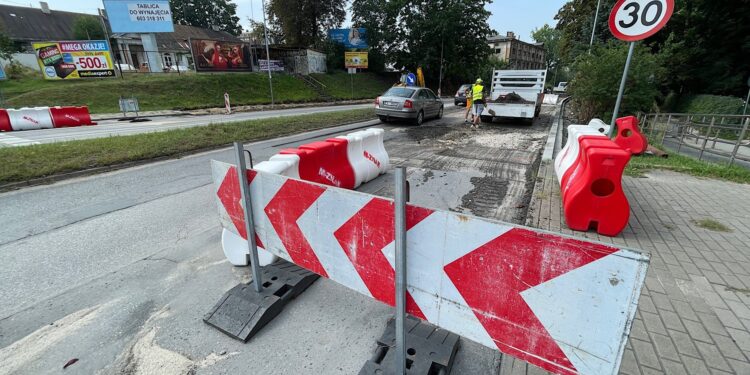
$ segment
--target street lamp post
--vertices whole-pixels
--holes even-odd
[[[598,17],[600,10],[601,4],[601,0],[598,0],[597,7],[594,20],[590,42],[590,46],[589,51],[590,53],[592,46],[593,48],[593,43],[595,38],[596,28],[597,30]]]

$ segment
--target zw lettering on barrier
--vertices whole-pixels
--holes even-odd
[[[438,210],[409,205],[407,209],[407,309],[409,313],[488,347],[496,349],[558,374],[617,374],[648,266],[648,257],[634,251],[579,240],[539,231]],[[395,301],[394,201],[360,193],[251,170],[248,179],[257,242],[264,250],[384,303],[393,305]],[[214,161],[212,166],[222,227],[247,239],[237,173],[235,166]]]
[[[365,151],[364,152],[364,157],[372,162],[379,168],[381,167],[381,164],[379,160],[378,160],[372,155],[369,152]]]
[[[341,186],[341,182],[331,173],[327,171],[323,168],[321,167],[319,170],[319,176],[323,177],[324,178],[333,184],[333,186],[339,187]]]

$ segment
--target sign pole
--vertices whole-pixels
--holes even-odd
[[[597,6],[593,25],[592,29],[592,33],[590,41],[589,53],[591,53],[591,49],[592,49],[595,37],[595,35],[597,27],[598,20],[598,16],[600,12],[601,2],[601,0],[599,0],[597,4]]]
[[[406,210],[407,194],[406,171],[406,167],[398,167],[395,172],[395,254],[396,320],[396,327],[395,331],[396,341],[396,357],[395,370],[394,374],[405,374],[406,368],[406,359],[405,336],[404,324],[406,312],[406,284],[407,280],[406,269],[407,262],[406,257]]]
[[[267,67],[269,83],[271,99],[271,106],[273,109],[274,103],[274,98],[273,89],[271,68],[268,35],[266,23],[266,11],[265,2],[266,1],[262,0],[263,15],[264,33],[265,45],[267,61]]]
[[[247,179],[246,167],[243,144],[235,141],[234,146],[237,162],[237,170],[242,201],[245,209],[243,210],[245,222],[245,226],[247,237],[253,282],[256,292],[260,293],[262,289],[262,282],[259,264],[258,252],[255,235],[255,229],[252,204],[248,189],[249,187]]]
[[[635,42],[631,42],[624,70],[614,111],[611,123],[612,129],[615,127],[622,101],[627,80],[629,70],[634,52],[635,46]]]

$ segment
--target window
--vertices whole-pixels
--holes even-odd
[[[427,91],[428,90],[420,90],[418,96],[418,98],[422,100],[425,100],[429,99],[429,95]]]
[[[406,98],[410,98],[414,95],[415,90],[407,88],[391,88],[382,96],[392,96]]]
[[[172,66],[174,63],[173,56],[170,54],[164,54],[163,56],[163,60],[164,66]]]

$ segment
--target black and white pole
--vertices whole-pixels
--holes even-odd
[[[394,374],[406,374],[405,322],[406,312],[406,285],[407,275],[406,267],[407,263],[406,254],[406,210],[407,196],[406,167],[399,167],[395,171],[395,256],[396,326],[395,332],[396,340],[395,370]]]
[[[630,42],[630,45],[621,82],[611,122],[611,128],[609,129],[614,129],[619,113],[627,81],[628,75],[634,52],[636,42]]]
[[[253,209],[250,195],[248,190],[249,188],[247,177],[247,170],[243,145],[239,142],[235,142],[234,147],[237,161],[238,177],[242,201],[244,205],[244,211],[243,209],[249,252],[250,262],[254,287],[256,292],[260,293],[262,289],[262,282],[256,241],[255,236],[255,228],[253,216]]]

